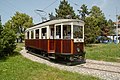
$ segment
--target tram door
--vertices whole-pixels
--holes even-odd
[[[54,33],[54,28],[50,28],[50,36],[49,45],[49,49],[50,53],[55,53],[55,46]]]

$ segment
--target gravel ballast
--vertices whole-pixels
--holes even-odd
[[[27,49],[26,51],[25,48],[19,52],[25,57],[33,61],[40,63],[46,64],[46,65],[61,69],[62,70],[66,70],[68,71],[80,73],[90,75],[101,78],[101,79],[108,80],[120,80],[120,63],[110,62],[99,61],[93,60],[86,60],[86,63],[84,64],[82,64],[74,66],[68,66],[55,63],[49,61],[36,56],[31,54],[27,53]]]

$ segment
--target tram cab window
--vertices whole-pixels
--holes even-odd
[[[69,25],[63,25],[63,39],[71,39],[71,26]]]
[[[47,39],[47,30],[46,29],[48,28],[42,28],[42,29],[41,33],[42,31],[41,35],[42,39]]]
[[[27,39],[29,39],[29,32],[27,32]]]
[[[60,39],[61,37],[61,25],[57,26],[56,27],[56,39]]]
[[[33,35],[34,37],[33,32],[33,31],[31,31],[31,39],[33,39]]]
[[[54,39],[54,28],[50,28],[50,32],[51,30],[50,35],[50,39]]]
[[[83,38],[83,27],[82,26],[74,25],[73,28],[73,38]]]
[[[36,39],[39,39],[39,29],[38,29],[36,30],[35,31]]]

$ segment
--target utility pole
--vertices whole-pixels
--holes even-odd
[[[1,14],[0,16],[0,23],[1,21]]]
[[[118,41],[118,18],[117,11],[117,7],[116,9],[116,44],[120,43]]]

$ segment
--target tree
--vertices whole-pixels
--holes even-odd
[[[3,29],[1,21],[0,22],[0,36],[1,34],[1,33]]]
[[[52,14],[54,13],[49,13],[49,16],[50,20],[56,19],[56,17]]]
[[[110,35],[114,34],[113,30],[115,29],[114,23],[110,18],[107,23],[108,29],[109,29],[108,34]]]
[[[103,34],[101,34],[103,29],[107,24],[104,16],[104,15],[100,9],[99,7],[95,6],[93,6],[90,11],[90,12],[89,16],[85,18],[85,42],[88,43],[95,43],[97,41],[97,37],[101,35]]]
[[[10,20],[6,23],[5,22],[5,27],[8,27],[14,30],[17,35],[18,39],[20,39],[20,41],[21,43],[24,38],[24,33],[27,27],[28,29],[32,24],[33,26],[33,21],[31,17],[28,15],[24,13],[22,13],[16,12],[14,16],[10,18],[12,19]]]
[[[120,22],[120,16],[119,14],[118,19]]]
[[[87,7],[84,3],[80,8],[80,10],[78,10],[78,11],[81,16],[81,18],[84,22],[85,20],[86,15],[89,15],[89,12]]]
[[[4,28],[1,26],[1,22],[0,24],[0,35],[1,33],[0,38],[0,57],[4,57],[9,55],[13,52],[16,47],[15,41],[16,37],[16,36],[13,30],[10,29],[5,27]]]
[[[101,28],[106,25],[106,20],[104,14],[104,12],[103,14],[101,9],[100,11],[100,8],[96,6],[93,6],[91,10],[90,11],[90,16],[94,18],[96,21],[95,25],[97,25]]]
[[[96,20],[92,17],[87,17],[85,20],[85,43],[95,43],[96,41],[97,35],[98,37],[101,33],[100,34],[101,30],[99,27],[100,26],[95,25]]]
[[[71,7],[67,0],[63,0],[59,2],[61,3],[60,4],[58,9],[55,9],[56,13],[56,18],[61,18],[66,19],[70,18],[74,19],[77,18],[77,17],[73,9],[73,7]]]

